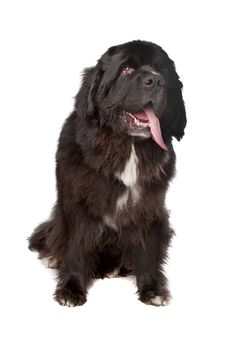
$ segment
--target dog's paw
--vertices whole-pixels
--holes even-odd
[[[83,305],[86,301],[86,295],[83,293],[74,293],[68,289],[66,288],[60,288],[62,289],[57,289],[54,296],[55,300],[61,305],[71,307],[79,306]]]
[[[150,304],[152,305],[159,306],[167,306],[169,303],[169,301],[167,297],[161,296],[154,296],[156,297],[152,297],[150,300]]]
[[[49,268],[54,269],[58,267],[58,264],[56,258],[55,258],[51,256],[47,256],[49,257],[45,257],[41,258],[41,261],[43,265],[47,268]]]
[[[166,291],[164,294],[156,295],[157,294],[153,292],[155,291],[146,290],[141,292],[139,298],[142,302],[149,305],[160,306],[165,306],[169,304],[170,298],[169,293]]]

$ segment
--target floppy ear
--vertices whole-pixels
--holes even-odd
[[[78,93],[75,98],[75,109],[80,112],[80,115],[85,114],[89,115],[93,115],[94,114],[95,106],[94,102],[95,98],[101,79],[102,75],[102,72],[97,63],[97,67],[86,68],[83,73],[82,85]]]
[[[173,114],[170,127],[171,129],[171,135],[175,137],[179,142],[181,139],[184,135],[184,131],[187,122],[186,115],[185,107],[182,95],[182,84],[180,81],[180,85],[179,89],[176,92],[174,97]]]
[[[90,86],[88,96],[87,115],[93,115],[95,111],[95,97],[98,91],[99,86],[102,78],[103,73],[100,62],[92,69],[92,77],[90,82]]]
[[[182,91],[183,85],[178,76],[174,62],[169,58],[167,54],[168,62],[169,82],[167,92],[167,101],[166,110],[165,114],[167,115],[164,125],[166,131],[165,133],[169,136],[174,136],[179,142],[184,135],[184,131],[187,122],[186,117],[185,105],[183,100]]]

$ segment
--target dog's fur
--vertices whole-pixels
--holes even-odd
[[[139,299],[145,303],[156,305],[165,305],[169,298],[166,278],[163,271],[163,265],[166,259],[168,246],[173,234],[168,222],[168,213],[165,207],[165,196],[169,182],[174,175],[175,155],[172,145],[172,136],[180,140],[184,134],[186,118],[182,94],[182,85],[175,70],[174,63],[160,47],[152,43],[141,41],[135,41],[110,48],[101,58],[95,67],[85,70],[81,88],[76,97],[74,111],[66,121],[61,132],[56,158],[56,169],[58,198],[50,219],[36,228],[29,240],[29,249],[39,251],[39,256],[47,266],[57,268],[59,281],[54,298],[61,304],[69,306],[82,305],[86,300],[87,288],[91,279],[114,275],[124,276],[128,274],[135,274],[137,283]],[[168,149],[164,150],[150,137],[130,134],[119,117],[123,109],[132,113],[142,108],[149,100],[149,96],[154,108],[159,116],[163,139]],[[161,73],[165,83],[160,92],[143,89],[140,80],[147,70]],[[126,65],[134,68],[134,74],[123,78],[120,73]]]

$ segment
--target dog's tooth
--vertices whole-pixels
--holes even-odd
[[[135,122],[138,126],[138,120],[133,116],[134,124]]]

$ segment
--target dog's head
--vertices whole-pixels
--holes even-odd
[[[107,125],[113,128],[117,132],[126,133],[134,137],[147,138],[152,137],[157,144],[162,148],[166,150],[166,141],[173,136],[180,140],[184,134],[184,129],[186,125],[186,117],[184,104],[182,96],[182,84],[175,70],[174,63],[162,49],[162,48],[150,42],[138,41],[134,41],[121,45],[112,47],[101,57],[96,66],[85,71],[82,89],[83,92],[77,96],[76,105],[77,109],[82,97],[86,97],[85,109],[87,110],[86,117],[96,119],[99,125]]]

